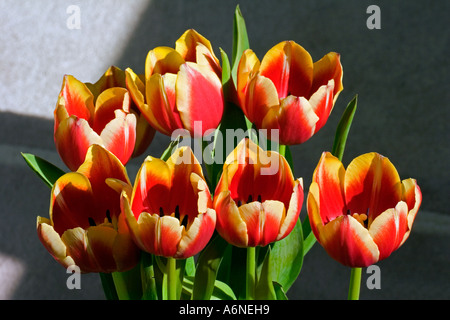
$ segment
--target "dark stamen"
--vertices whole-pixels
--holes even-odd
[[[109,222],[112,223],[112,221],[109,209],[107,209],[106,212],[106,216]]]
[[[242,204],[242,201],[240,200],[238,200],[237,205],[239,208]]]
[[[188,220],[188,215],[185,215],[182,220],[181,223],[181,225],[185,227],[186,228],[187,228]]]
[[[88,219],[90,227],[91,226],[96,226],[96,224],[93,218],[89,217]]]
[[[164,212],[161,206],[159,209],[159,213],[160,217],[163,217],[164,216]]]
[[[247,202],[248,203],[252,202],[253,201],[252,196],[253,195],[249,195]]]
[[[175,209],[175,219],[176,217],[179,221],[180,219],[180,215],[179,208],[178,204]]]
[[[258,195],[257,200],[258,202],[262,203],[262,199],[261,195]]]

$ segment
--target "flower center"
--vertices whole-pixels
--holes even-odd
[[[253,202],[253,196],[251,195],[249,195],[246,202],[240,199],[237,200],[237,206],[239,207],[243,205],[243,204],[247,204],[248,203]],[[257,197],[257,201],[261,203],[262,203],[262,199],[261,195],[258,195]]]
[[[112,224],[112,219],[110,214],[110,210],[108,208],[106,211],[105,217],[106,216],[104,220],[103,224]],[[95,221],[92,217],[88,217],[88,220],[89,226],[97,226],[96,222]]]
[[[180,221],[180,225],[185,226],[183,227],[187,228],[188,222],[188,216],[187,214],[183,215],[180,214],[179,206],[178,204],[175,208],[175,212],[169,215],[172,216],[176,218]],[[161,206],[159,209],[159,216],[162,217],[165,215],[164,210]]]

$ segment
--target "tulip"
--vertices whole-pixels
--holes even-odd
[[[217,231],[227,242],[238,247],[248,247],[265,246],[270,243],[283,239],[292,231],[298,219],[303,201],[303,183],[301,178],[294,180],[292,172],[285,158],[276,152],[265,151],[258,146],[249,139],[243,139],[227,158],[223,168],[223,172],[215,190],[214,205],[217,215]]]
[[[319,242],[330,256],[344,265],[354,268],[360,268],[368,266],[388,257],[404,243],[410,234],[413,223],[421,203],[422,197],[420,189],[415,179],[406,179],[401,181],[396,169],[388,159],[376,153],[370,153],[364,154],[354,159],[345,170],[341,162],[328,152],[324,152],[314,172],[307,200],[307,208],[312,231]]]
[[[69,75],[65,75],[62,87],[54,113],[54,138],[57,150],[63,161],[71,171],[76,171],[83,162],[89,147],[94,144],[101,145],[114,154],[125,165],[133,154],[136,142],[136,115],[130,110],[131,100],[127,88],[116,86],[114,77],[106,77],[107,73],[113,71],[109,70],[96,84],[86,84]]]
[[[95,98],[102,92],[110,88],[117,87],[126,88],[131,98],[130,102],[130,112],[134,113],[136,117],[136,141],[134,150],[131,157],[136,157],[142,154],[148,147],[151,143],[155,135],[155,130],[146,120],[137,107],[132,94],[133,90],[129,87],[132,86],[134,91],[135,82],[131,83],[128,78],[126,72],[115,66],[111,66],[95,84],[87,83],[86,84],[89,89],[93,94]],[[139,86],[139,90],[145,90],[142,84],[140,82]],[[144,76],[142,75],[134,75],[140,79]]]
[[[278,135],[279,143],[285,145],[301,144],[310,138],[321,129],[326,122],[332,110],[339,93],[343,90],[342,79],[343,74],[339,54],[333,52],[329,53],[317,62],[313,63],[311,56],[304,48],[292,41],[284,41],[271,48],[260,62],[255,53],[250,49],[245,50],[239,62],[237,73],[237,92],[242,110],[248,119],[259,129],[267,129],[269,139],[276,139],[270,135],[273,129],[279,130]]]
[[[216,215],[212,207],[212,199],[200,165],[190,149],[185,147],[176,150],[167,161],[147,156],[137,175],[132,191],[122,191],[121,205],[135,243],[144,251],[159,256],[163,256],[168,258],[183,259],[193,256],[202,250],[210,239],[215,229]]]
[[[167,47],[157,47],[148,53],[145,65],[145,91],[138,89],[144,87],[140,80],[131,69],[127,69],[130,86],[134,88],[131,93],[138,107],[151,125],[160,132],[166,135],[172,135],[175,130],[187,130],[191,136],[198,137],[203,136],[207,130],[215,129],[221,121],[224,107],[221,79],[221,68],[218,60],[215,56],[209,41],[194,30],[189,29],[176,42],[175,49]],[[201,124],[200,128],[194,130],[195,121]]]
[[[37,230],[38,236],[44,246],[57,261],[66,268],[72,265],[77,265],[83,273],[94,272],[108,273],[128,270],[135,266],[139,258],[139,251],[132,239],[120,207],[120,191],[125,188],[132,188],[125,170],[118,158],[102,147],[97,145],[92,145],[87,152],[85,161],[76,172],[66,173],[57,180],[52,188],[50,208],[50,218],[37,217]]]

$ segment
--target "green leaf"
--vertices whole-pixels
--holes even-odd
[[[109,300],[119,300],[113,278],[111,273],[99,273],[103,290],[105,294],[106,299]]]
[[[117,294],[120,300],[132,300],[141,299],[143,292],[142,293],[141,276],[141,269],[139,264],[133,268],[127,271],[121,272],[113,272],[112,275],[117,292]]]
[[[198,258],[193,291],[193,300],[209,300],[213,293],[219,267],[221,263],[224,254],[229,244],[219,235],[217,233],[204,250],[200,254]]]
[[[255,299],[260,300],[276,300],[276,292],[272,280],[272,274],[271,270],[273,266],[271,258],[271,250],[270,246],[269,246],[264,259],[259,277],[258,276],[255,292]]]
[[[278,283],[285,289],[286,293],[298,277],[302,267],[304,254],[303,251],[303,235],[301,222],[298,220],[292,232],[285,238],[272,244],[270,261],[271,267],[272,280]]]
[[[233,29],[233,34],[232,69],[232,75],[234,83],[236,83],[237,73],[237,68],[242,54],[245,50],[249,48],[249,42],[246,27],[245,21],[240,10],[239,5],[238,5],[235,10]]]
[[[190,257],[186,259],[185,272],[187,276],[195,276],[195,271],[196,267],[195,266],[195,262],[194,257]]]
[[[21,153],[26,162],[33,171],[51,188],[58,178],[62,176],[65,172],[59,168],[47,161],[39,157],[32,154],[26,153]]]
[[[357,96],[355,96],[348,105],[345,110],[341,118],[336,131],[334,143],[332,149],[332,154],[342,161],[343,156],[348,135],[356,110],[357,106]]]
[[[275,282],[273,282],[274,289],[275,291],[277,301],[278,300],[288,300],[288,298],[283,288],[279,283]]]
[[[308,215],[306,217],[302,225],[303,233],[305,235],[303,243],[303,255],[305,256],[311,248],[312,248],[316,241],[315,235],[311,232],[311,228]]]
[[[143,251],[141,253],[141,260],[140,262],[141,272],[142,292],[143,290],[142,300],[158,300],[158,295],[155,275],[155,271],[154,260],[152,255]]]
[[[210,300],[236,300],[236,296],[230,287],[225,283],[221,281],[215,280],[213,290],[211,295]],[[182,297],[187,300],[193,296],[194,281],[195,281],[194,277],[187,276],[183,280],[183,285],[182,283],[183,288]]]
[[[218,280],[216,280],[214,285],[214,289],[211,298],[211,300],[237,300],[235,295],[232,289],[225,283]]]

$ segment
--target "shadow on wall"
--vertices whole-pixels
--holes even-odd
[[[279,5],[267,0],[258,2],[257,8],[248,1],[241,3],[240,7],[246,20],[251,46],[260,58],[270,47],[283,40],[292,39],[305,47],[316,61],[331,50],[341,53],[344,70],[344,89],[326,126],[315,136],[303,145],[293,147],[296,175],[304,178],[305,190],[309,187],[312,173],[322,151],[331,149],[336,125],[347,103],[358,93],[359,99],[358,109],[349,137],[344,163],[365,152],[376,151],[390,158],[403,178],[413,177],[417,179],[424,195],[422,209],[446,215],[450,214],[446,200],[450,190],[450,176],[445,159],[449,157],[449,109],[444,107],[450,98],[441,82],[447,83],[448,73],[442,53],[448,44],[449,37],[442,37],[443,30],[447,30],[445,10],[436,1],[423,7],[416,3],[404,3],[393,5],[386,1],[380,3],[383,18],[381,30],[367,30],[366,25],[368,2],[305,1],[300,8],[295,1],[286,1]],[[50,256],[37,239],[35,227],[37,215],[48,216],[49,189],[28,169],[19,152],[35,153],[63,167],[53,145],[53,121],[7,113],[0,113],[1,158],[0,175],[2,179],[0,198],[2,205],[2,223],[0,227],[0,261],[8,261],[0,264],[0,280],[10,276],[2,270],[16,268],[21,272],[13,281],[7,298],[20,299],[104,299],[98,275],[83,275],[82,290],[68,290],[66,286],[67,274]],[[176,40],[187,28],[194,28],[210,40],[217,55],[220,46],[231,56],[232,20],[237,1],[152,1],[144,14],[120,59],[112,63],[122,68],[130,67],[141,73],[148,50],[160,45],[174,46]],[[379,265],[384,269],[382,288],[390,288],[380,291],[363,289],[362,297],[378,299],[413,298],[432,299],[450,297],[449,291],[443,292],[442,285],[448,278],[448,257],[436,248],[435,243],[449,243],[447,233],[416,232],[396,255]],[[340,299],[346,297],[348,271],[328,258],[317,244],[307,256],[301,276],[288,295],[293,299]],[[158,135],[148,151],[151,155],[160,155],[168,141],[167,137]],[[419,214],[418,221],[427,217]],[[418,252],[427,254],[426,260]]]

